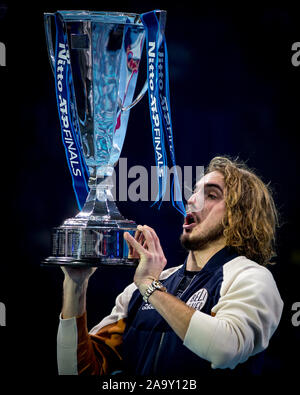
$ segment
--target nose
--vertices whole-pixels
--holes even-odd
[[[187,201],[188,206],[189,205],[192,205],[195,201],[196,198],[195,197],[196,194],[194,192],[189,198]]]
[[[203,192],[199,191],[195,192],[197,193],[193,193],[187,201],[186,210],[188,212],[197,212],[201,211],[204,205],[204,201]]]
[[[189,198],[187,201],[186,207],[186,211],[189,212],[196,211],[195,209],[196,197],[196,193],[193,193]]]

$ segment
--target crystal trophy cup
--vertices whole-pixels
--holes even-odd
[[[68,65],[70,69],[68,80],[68,89],[69,111],[74,119],[73,131],[77,137],[78,149],[82,154],[82,168],[86,166],[88,195],[76,217],[65,220],[63,224],[52,231],[52,255],[44,260],[42,264],[53,265],[88,266],[115,265],[135,266],[137,262],[128,256],[129,249],[123,235],[127,231],[133,235],[136,229],[136,222],[126,219],[120,214],[112,195],[112,176],[114,168],[119,159],[126,132],[130,109],[139,101],[147,90],[147,81],[135,101],[133,98],[145,36],[145,30],[139,15],[113,12],[59,11],[53,14],[45,13],[44,17],[47,45],[50,62],[55,78],[56,87],[63,83],[63,77],[58,74],[59,68]],[[69,156],[68,162],[71,173],[81,172],[73,166],[78,163],[78,158],[72,161],[72,148],[76,146],[70,140],[70,131],[62,127],[65,139],[64,144]],[[63,34],[66,46],[57,43],[58,21],[63,27]],[[64,108],[64,100],[57,93],[58,109],[62,112]],[[53,39],[54,21],[56,28],[56,42],[54,47]],[[57,60],[58,54],[62,55],[62,61]],[[166,13],[162,10],[160,18]],[[60,112],[63,123],[65,119]]]

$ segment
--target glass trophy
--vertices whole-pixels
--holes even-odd
[[[145,29],[139,15],[130,13],[75,11],[59,11],[53,14],[45,13],[44,18],[48,53],[55,81],[57,102],[64,143],[70,171],[73,177],[73,185],[77,182],[76,177],[85,173],[86,177],[81,179],[82,185],[77,188],[79,197],[81,188],[85,187],[87,192],[84,196],[81,211],[73,218],[66,219],[62,225],[52,229],[52,255],[43,260],[43,264],[52,265],[90,266],[113,265],[135,266],[137,262],[128,256],[129,250],[123,235],[127,231],[134,235],[137,223],[122,217],[112,196],[112,176],[114,168],[119,159],[125,137],[130,110],[143,96],[147,90],[147,81],[134,101],[134,94],[145,37]],[[160,11],[160,20],[165,19],[165,11]],[[54,26],[56,35],[53,40]]]

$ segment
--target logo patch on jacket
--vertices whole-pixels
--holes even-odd
[[[144,310],[151,310],[155,308],[149,303],[144,303],[141,309]]]
[[[205,304],[207,300],[208,295],[208,291],[204,288],[201,289],[196,292],[196,293],[192,295],[186,303],[189,306],[197,310],[201,310]]]

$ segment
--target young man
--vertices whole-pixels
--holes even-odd
[[[133,281],[117,298],[113,311],[88,333],[86,321],[86,292],[89,278],[95,269],[82,269],[62,268],[65,274],[63,306],[58,334],[58,365],[60,374],[109,374],[118,371],[133,375],[202,375],[216,368],[233,368],[266,348],[272,335],[279,323],[283,307],[283,303],[271,273],[265,266],[274,254],[273,249],[277,219],[276,209],[268,187],[252,172],[243,165],[223,157],[216,157],[210,163],[205,175],[196,185],[196,189],[188,202],[188,213],[184,221],[181,243],[189,251],[185,264],[164,270],[167,262],[158,237],[153,229],[148,226],[139,226],[134,238],[127,233],[126,237],[132,256],[140,257]]]

